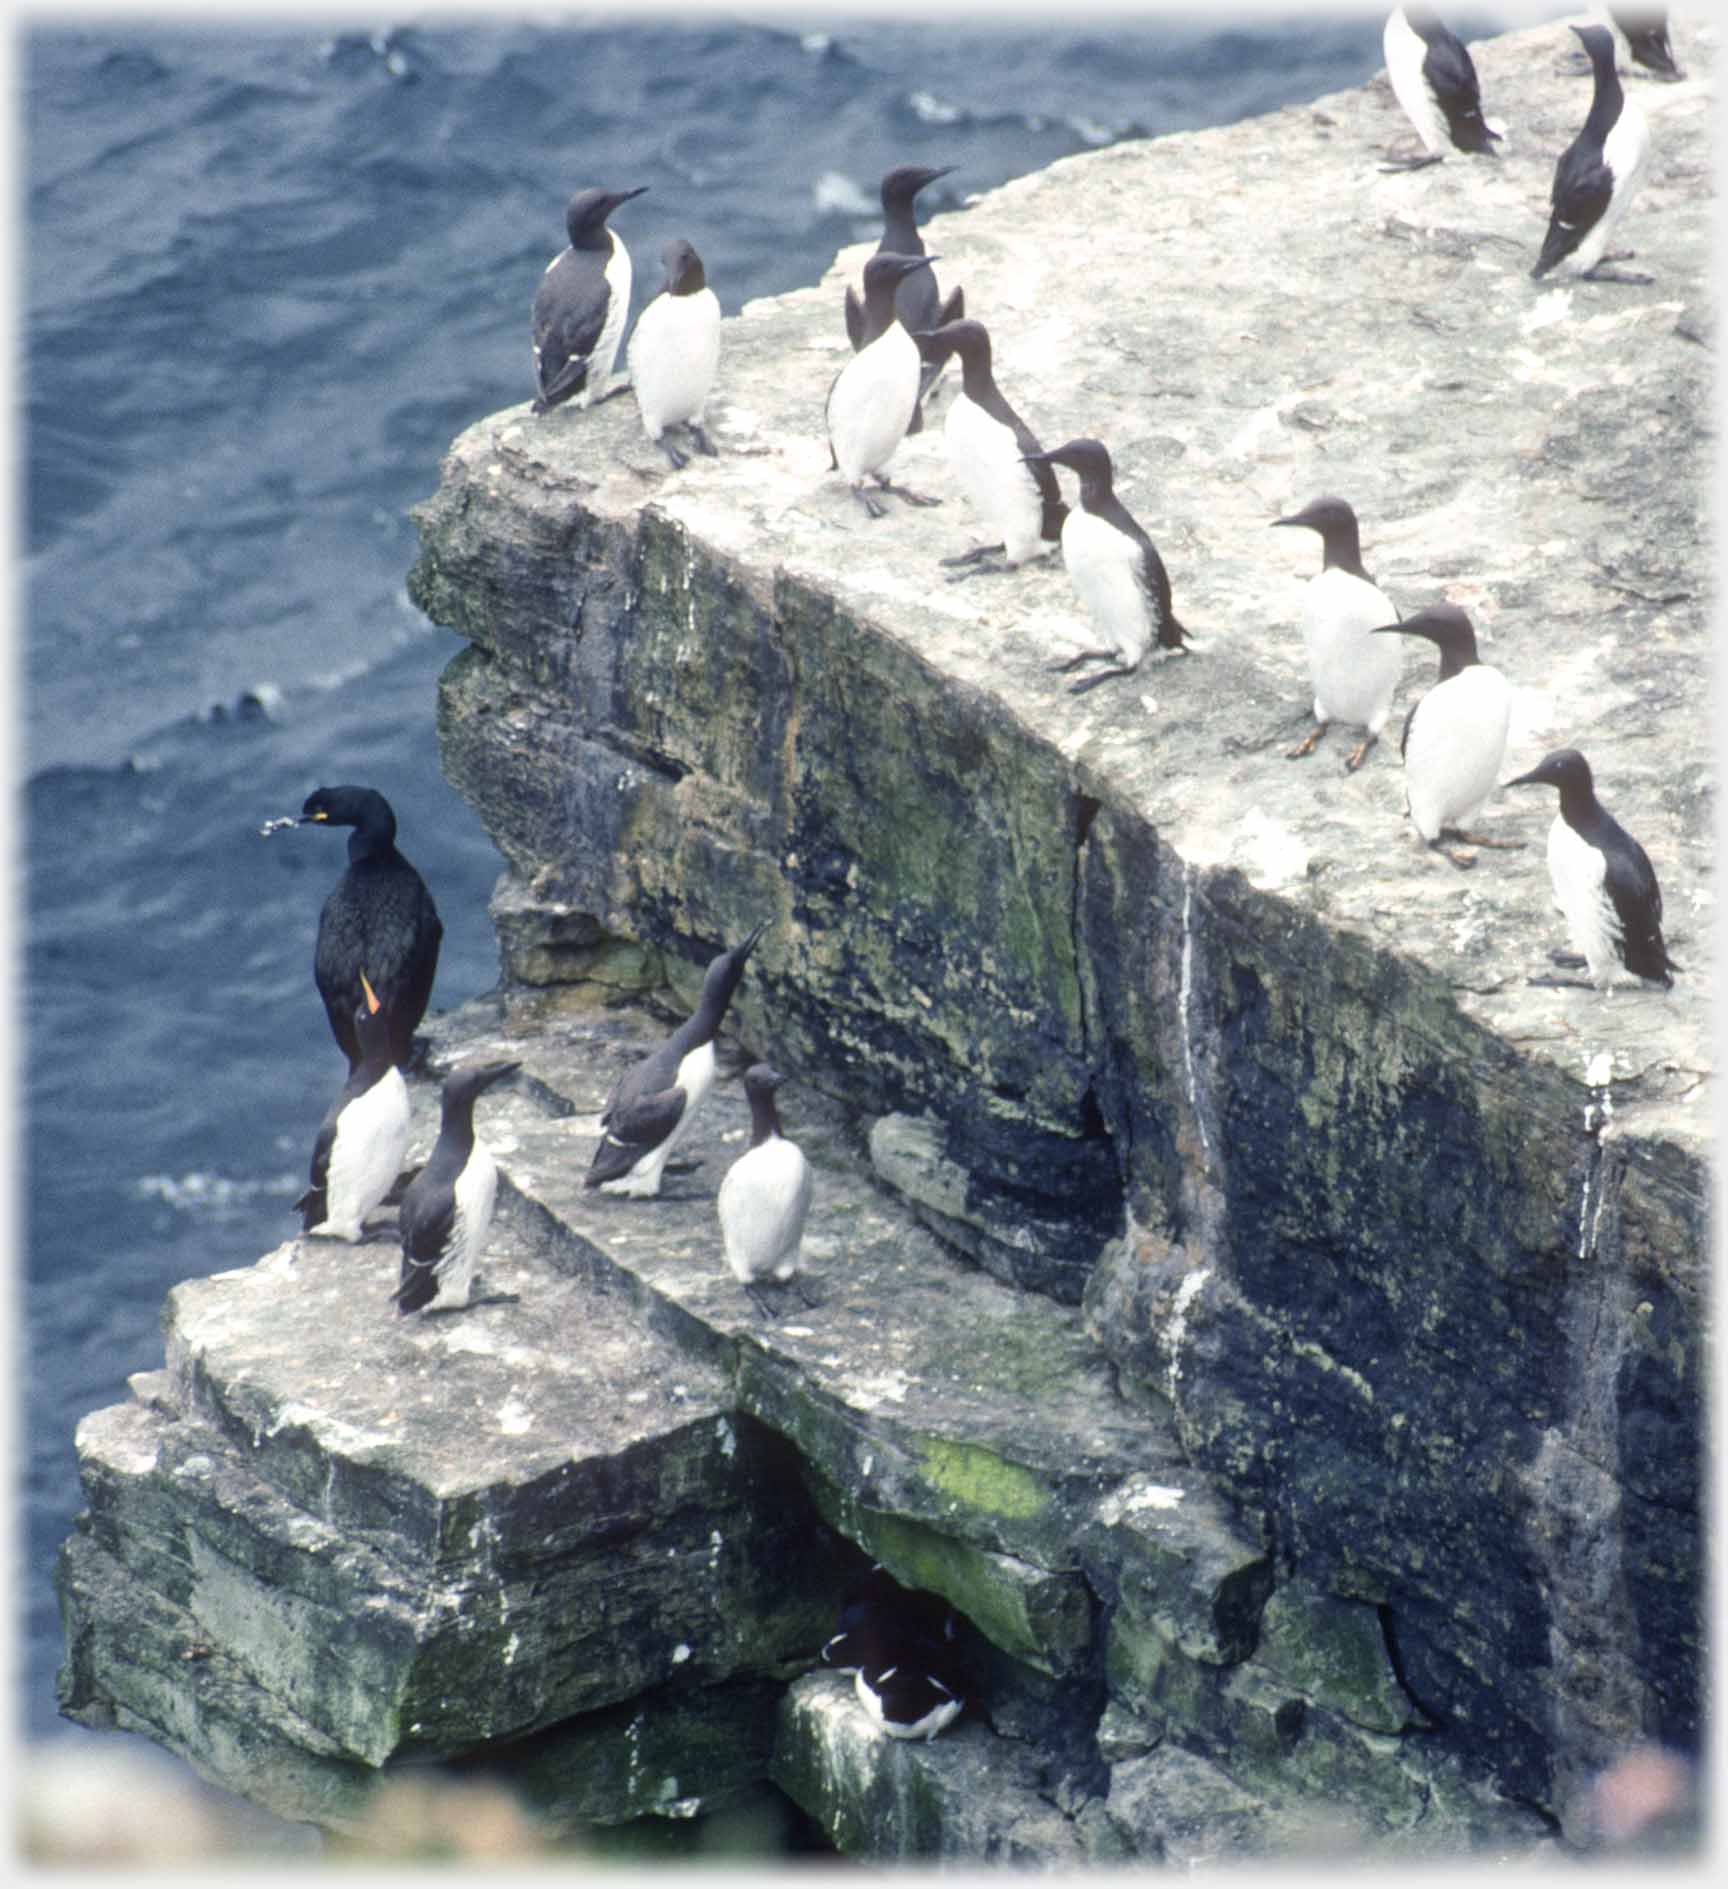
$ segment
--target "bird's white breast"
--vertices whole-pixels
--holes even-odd
[[[718,1191],[717,1206],[728,1268],[744,1284],[765,1278],[790,1279],[797,1270],[801,1243],[811,1195],[811,1177],[807,1161],[796,1144],[776,1135],[749,1149],[729,1170]]]
[[[1617,980],[1624,974],[1623,927],[1606,889],[1606,857],[1602,851],[1583,840],[1559,814],[1548,831],[1547,860],[1555,902],[1565,917],[1572,944],[1585,958],[1591,980],[1601,988]]]
[[[883,472],[905,435],[917,397],[920,363],[917,348],[898,319],[884,333],[848,361],[831,391],[828,408],[829,433],[836,460],[849,482],[856,484],[868,475]]]
[[[342,1108],[330,1153],[326,1181],[327,1216],[316,1232],[353,1241],[360,1240],[363,1217],[381,1203],[398,1176],[410,1137],[410,1102],[400,1069],[392,1067],[376,1084]]]
[[[987,413],[962,391],[951,404],[944,425],[944,437],[951,468],[967,499],[987,527],[1002,534],[1007,562],[1013,566],[1054,548],[1041,538],[1042,500],[1030,469],[1024,463],[1013,430]]]
[[[712,290],[705,288],[691,295],[658,294],[646,307],[633,330],[628,355],[630,377],[646,432],[650,440],[657,439],[666,427],[688,421],[700,422],[717,373],[720,342],[720,308]]]
[[[1100,636],[1115,647],[1125,660],[1137,661],[1144,657],[1155,632],[1150,601],[1141,579],[1142,550],[1134,540],[1077,506],[1067,514],[1061,533],[1062,557],[1072,583]]]
[[[466,1306],[470,1295],[474,1272],[490,1227],[496,1199],[497,1168],[484,1143],[477,1139],[455,1184],[453,1225],[442,1259],[434,1267],[438,1290],[431,1303],[432,1307]]]
[[[1403,637],[1370,635],[1370,631],[1397,621],[1396,609],[1375,584],[1334,566],[1309,581],[1304,599],[1304,642],[1313,687],[1315,720],[1360,724],[1377,735],[1386,722],[1402,672],[1404,658]]]
[[[1430,154],[1445,154],[1450,147],[1450,137],[1445,119],[1422,72],[1428,46],[1411,27],[1401,6],[1389,15],[1383,33],[1383,50],[1389,80],[1396,98]]]
[[[1406,790],[1412,819],[1423,839],[1434,840],[1444,826],[1461,826],[1477,812],[1497,783],[1510,720],[1511,689],[1504,676],[1493,667],[1477,663],[1431,688],[1418,704],[1408,734],[1405,757]]]

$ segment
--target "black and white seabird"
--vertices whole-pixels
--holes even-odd
[[[322,907],[315,948],[314,977],[334,1035],[353,1069],[362,1057],[353,1017],[366,1003],[360,975],[365,969],[389,1023],[393,1062],[403,1066],[411,1058],[413,1034],[425,1014],[436,971],[443,926],[421,875],[395,847],[396,819],[385,796],[365,786],[318,787],[305,801],[298,823],[356,828],[348,843],[348,866]]]
[[[1315,728],[1287,757],[1301,758],[1313,751],[1334,720],[1366,728],[1366,737],[1345,762],[1346,772],[1359,768],[1380,735],[1402,674],[1403,646],[1374,638],[1373,631],[1397,615],[1395,607],[1374,583],[1361,560],[1358,520],[1351,506],[1340,497],[1319,497],[1296,514],[1273,521],[1275,526],[1302,526],[1320,533],[1323,544],[1323,569],[1306,587],[1303,612],[1304,643],[1312,682]]]
[[[1439,602],[1399,622],[1377,627],[1373,633],[1418,636],[1438,646],[1441,666],[1435,684],[1411,707],[1401,736],[1408,810],[1420,837],[1462,868],[1475,864],[1474,856],[1440,846],[1447,834],[1466,844],[1505,849],[1519,849],[1523,842],[1488,837],[1463,830],[1497,785],[1510,722],[1511,688],[1503,673],[1479,660],[1472,623],[1461,607]]]
[[[877,253],[865,264],[864,344],[834,380],[827,399],[826,416],[832,459],[871,518],[881,517],[884,510],[864,488],[863,481],[872,477],[880,488],[917,505],[934,505],[941,501],[889,483],[884,471],[906,434],[919,389],[920,359],[918,347],[896,312],[893,298],[898,284],[913,273],[928,270],[932,257]]]
[[[714,1041],[755,946],[766,927],[758,925],[741,944],[721,953],[708,965],[696,1011],[657,1049],[636,1063],[619,1081],[599,1119],[603,1132],[584,1185],[640,1199],[658,1196],[663,1173],[676,1144],[686,1132],[713,1081],[715,1070]]]
[[[461,1308],[469,1304],[475,1269],[489,1231],[495,1204],[498,1169],[489,1151],[475,1133],[473,1115],[478,1096],[519,1069],[518,1061],[467,1065],[449,1074],[443,1087],[441,1128],[431,1155],[404,1192],[398,1215],[402,1254],[399,1286],[393,1297],[400,1314]]]
[[[846,1594],[835,1632],[821,1649],[821,1660],[837,1672],[853,1672],[855,1694],[875,1725],[890,1737],[934,1739],[964,1708],[965,1682],[953,1609],[938,1594],[902,1587],[879,1563]]]
[[[1467,48],[1427,7],[1411,3],[1393,8],[1383,30],[1383,51],[1392,90],[1423,144],[1423,155],[1385,161],[1382,170],[1415,169],[1442,161],[1450,148],[1466,153],[1494,155],[1499,133],[1490,129],[1483,117],[1478,78]]]
[[[963,384],[944,421],[945,443],[952,471],[986,527],[1001,533],[1001,542],[976,546],[941,563],[958,569],[953,582],[975,571],[1010,569],[1056,548],[1068,510],[1050,465],[1042,460],[1040,443],[1002,394],[993,376],[991,340],[984,325],[964,318],[913,336],[926,364],[941,365],[953,353],[961,359]],[[1001,552],[1004,564],[984,562]]]
[[[1674,55],[1669,34],[1668,7],[1661,5],[1606,8],[1608,16],[1625,39],[1631,59],[1662,80],[1669,82],[1681,81],[1685,76]]]
[[[767,1281],[781,1286],[796,1282],[806,1305],[814,1303],[799,1275],[800,1250],[812,1194],[812,1170],[798,1145],[785,1137],[777,1114],[776,1093],[785,1078],[769,1064],[758,1062],[745,1071],[744,1084],[752,1115],[751,1145],[725,1175],[718,1191],[717,1206],[727,1266],[765,1317],[775,1316],[764,1289]]]
[[[1560,807],[1548,834],[1547,857],[1554,898],[1581,958],[1559,955],[1559,961],[1583,964],[1597,989],[1651,981],[1670,988],[1673,972],[1683,968],[1669,956],[1661,931],[1662,897],[1653,867],[1643,847],[1605,810],[1596,795],[1590,766],[1579,750],[1563,749],[1548,754],[1536,768],[1505,785],[1548,784],[1559,790]]]
[[[310,1186],[294,1204],[307,1236],[360,1242],[366,1215],[382,1203],[398,1176],[410,1141],[411,1113],[406,1084],[392,1057],[389,1019],[362,971],[361,982],[366,1001],[356,1009],[354,1024],[361,1057],[319,1127],[310,1162]]]
[[[1530,274],[1538,279],[1568,257],[1580,277],[1636,285],[1653,281],[1647,273],[1610,271],[1605,264],[1631,252],[1608,256],[1607,243],[1640,179],[1648,155],[1649,131],[1642,111],[1625,96],[1616,71],[1613,38],[1604,26],[1571,27],[1589,53],[1595,78],[1592,103],[1583,128],[1558,161],[1551,191],[1551,218],[1540,256]]]
[[[885,228],[876,253],[915,256],[925,255],[925,246],[915,218],[914,199],[926,185],[950,173],[952,166],[933,168],[906,164],[887,171],[880,186]],[[957,287],[945,298],[941,298],[934,271],[902,277],[895,296],[895,309],[908,332],[927,330],[961,319],[965,312],[963,291]],[[849,285],[845,293],[845,323],[854,352],[860,351],[869,339],[865,306]],[[942,362],[924,362],[916,402],[907,431],[915,434],[922,429],[922,402],[941,370]]]
[[[673,427],[685,427],[699,452],[715,457],[716,451],[701,423],[716,376],[719,356],[721,311],[713,291],[707,286],[701,257],[686,239],[673,239],[663,247],[664,284],[637,319],[628,349],[629,375],[647,437],[661,448],[675,470],[687,465],[687,456],[666,436]]]
[[[621,191],[585,189],[572,196],[565,216],[570,245],[547,265],[536,291],[532,313],[534,363],[539,392],[530,409],[537,416],[573,398],[583,409],[623,388],[607,389],[629,309],[632,273],[628,250],[606,223],[611,211],[647,190],[644,186]]]
[[[1071,684],[1071,692],[1082,693],[1109,679],[1135,672],[1153,645],[1170,654],[1184,651],[1188,630],[1175,618],[1169,576],[1151,540],[1114,494],[1112,464],[1107,450],[1098,440],[1082,436],[1046,453],[1027,455],[1029,462],[1065,466],[1080,477],[1080,506],[1069,511],[1060,531],[1063,560],[1071,581],[1105,646],[1084,650],[1051,667],[1062,673],[1091,661],[1108,666]]]

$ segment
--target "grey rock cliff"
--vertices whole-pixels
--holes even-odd
[[[360,1312],[310,1380],[288,1329],[258,1331],[290,1265],[334,1321],[361,1255],[300,1253],[174,1295],[167,1390],[85,1425],[91,1520],[67,1548],[68,1710],[143,1725],[233,1782],[242,1695],[308,1804],[393,1757],[563,1727],[665,1685],[735,1698],[817,1644],[849,1542],[965,1612],[988,1705],[931,1747],[871,1747],[839,1681],[800,1679],[775,1711],[771,1771],[845,1848],[882,1855],[1175,1860],[1369,1841],[1415,1852],[1585,1834],[1592,1776],[1639,1739],[1695,1748],[1701,1732],[1701,1469],[1711,1074],[1707,1037],[1713,794],[1707,720],[1708,80],[1639,92],[1654,127],[1650,176],[1623,227],[1654,287],[1529,282],[1553,163],[1582,107],[1546,27],[1472,49],[1506,154],[1386,177],[1373,158],[1403,126],[1383,83],[1238,126],[1124,146],[1050,167],[930,229],[993,335],[1001,381],[1047,443],[1093,431],[1162,553],[1200,650],[1074,699],[1046,665],[1084,634],[1058,562],[946,586],[936,563],[974,533],[930,427],[895,468],[946,505],[869,522],[827,466],[821,395],[845,352],[839,292],[863,260],[726,324],[713,459],[669,476],[625,402],[536,421],[514,408],[466,431],[425,507],[413,595],[468,639],[439,692],[443,763],[500,844],[504,1008],[445,1021],[438,1052],[521,1055],[526,1076],[508,1100],[503,1259],[523,1297],[428,1335]],[[1459,871],[1413,838],[1392,739],[1346,777],[1341,737],[1289,763],[1309,711],[1297,622],[1319,544],[1268,525],[1323,490],[1353,501],[1375,578],[1405,612],[1444,594],[1465,606],[1518,692],[1506,775],[1572,743],[1659,866],[1681,978],[1672,994],[1531,988],[1561,938],[1540,855],[1552,801],[1493,798],[1478,824],[1530,844]],[[691,1144],[704,1165],[657,1204],[600,1199],[581,1187],[597,1109],[644,1027],[593,1006],[661,987],[681,1014],[713,949],[764,919],[725,1064],[766,1053],[793,1077],[784,1112],[818,1167],[814,1312],[762,1329],[717,1263],[711,1196],[745,1118],[726,1082]],[[758,1579],[745,1553],[705,1595],[643,1585],[604,1656],[564,1615],[634,1551],[687,1562],[709,1502],[791,1582]],[[533,1413],[469,1460],[402,1401],[428,1371],[475,1423]],[[116,1666],[121,1625],[149,1616],[216,1649],[139,1679]],[[564,1341],[590,1328],[631,1414],[615,1435]],[[330,1681],[331,1645],[365,1663],[364,1701]],[[1000,1787],[995,1818],[977,1823],[974,1767]],[[1695,29],[1687,67],[1707,74],[1715,35]],[[1399,712],[1430,679],[1413,653]]]

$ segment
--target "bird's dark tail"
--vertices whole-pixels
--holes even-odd
[[[294,1202],[291,1210],[302,1214],[302,1231],[309,1232],[316,1226],[321,1225],[328,1216],[326,1191],[321,1188],[309,1188]]]

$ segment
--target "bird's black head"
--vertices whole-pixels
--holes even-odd
[[[650,187],[642,186],[620,191],[610,191],[598,188],[585,189],[576,193],[570,200],[566,214],[566,228],[571,246],[579,248],[595,244],[612,211],[625,202],[644,193]]]
[[[1322,534],[1345,531],[1355,533],[1358,529],[1358,522],[1352,507],[1340,497],[1322,496],[1312,501],[1297,513],[1272,521],[1274,526],[1297,526],[1310,528]]]
[[[1614,70],[1615,57],[1613,37],[1608,29],[1600,25],[1591,24],[1583,26],[1572,25],[1571,29],[1581,41],[1597,73]]]
[[[866,304],[873,297],[891,299],[900,281],[920,269],[929,267],[941,258],[934,256],[910,256],[889,252],[879,252],[871,257],[865,265],[863,276]]]
[[[766,921],[756,926],[740,944],[719,954],[709,965],[705,973],[699,1009],[716,1020],[723,1015],[741,981],[749,957],[766,928]]]
[[[991,361],[991,345],[989,335],[983,324],[973,319],[960,319],[931,330],[918,331],[913,337],[925,362],[936,365],[957,354],[964,365],[979,364],[988,369]]]
[[[1109,452],[1099,440],[1080,436],[1044,453],[1023,456],[1028,463],[1044,463],[1066,467],[1078,474],[1081,480],[1083,503],[1110,495],[1113,490],[1113,470]]]
[[[1505,783],[1508,787],[1529,784],[1550,785],[1560,790],[1563,799],[1572,798],[1587,800],[1593,795],[1593,779],[1587,759],[1577,750],[1569,748],[1550,752],[1536,768]]]
[[[376,790],[356,784],[317,788],[304,802],[299,823],[358,827],[370,838],[393,841],[397,823],[388,801]]]
[[[746,1070],[743,1080],[747,1096],[754,1100],[758,1095],[770,1096],[781,1087],[785,1080],[784,1075],[767,1062],[759,1062],[752,1065]]]
[[[359,973],[364,1001],[354,1011],[355,1034],[359,1049],[359,1066],[388,1066],[393,1060],[390,1018],[362,969]]]
[[[1474,630],[1469,618],[1461,608],[1450,603],[1442,602],[1415,613],[1394,624],[1376,627],[1371,633],[1382,634],[1394,632],[1421,637],[1435,644],[1441,652],[1441,680],[1479,661]]]
[[[954,167],[947,166],[935,168],[913,165],[903,165],[889,170],[882,179],[880,192],[882,206],[885,212],[908,209],[919,192],[930,183],[950,173]]]
[[[698,253],[686,239],[676,238],[665,243],[662,252],[662,262],[665,273],[664,290],[669,295],[686,296],[698,293],[706,286],[704,266]]]
[[[485,1064],[467,1064],[453,1071],[446,1079],[442,1094],[442,1108],[445,1120],[459,1117],[470,1110],[478,1096],[515,1073],[521,1066],[518,1060]]]

